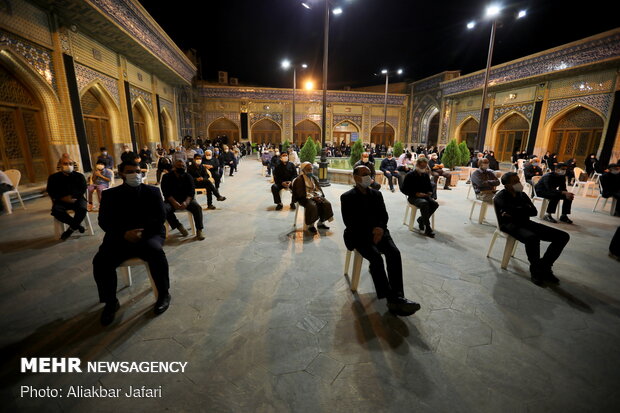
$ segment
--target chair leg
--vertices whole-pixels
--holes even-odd
[[[363,258],[362,257],[360,253],[356,250],[354,253],[353,268],[353,272],[351,282],[351,291],[355,292],[357,289],[359,282],[361,271],[361,267]]]
[[[156,300],[157,300],[159,296],[159,293],[155,283],[151,274],[150,269],[148,263],[143,264],[145,265],[146,271]]]
[[[514,246],[512,252],[511,257],[514,257],[516,253],[518,245],[519,245],[519,243],[515,238]]]
[[[490,243],[488,251],[486,256],[489,257],[492,251],[492,249],[496,240],[498,236],[498,234],[497,230],[496,230],[493,235]]]
[[[476,202],[474,201],[473,200],[471,209],[470,211],[469,220],[473,219],[472,218],[473,213],[475,208]]]
[[[410,206],[409,202],[407,201],[403,223],[403,225],[407,225],[409,223],[407,222]]]
[[[21,205],[24,210],[26,209],[23,201],[21,196],[19,192],[17,192],[17,195]]]
[[[413,232],[414,230],[415,221],[415,217],[417,213],[417,208],[413,206],[410,206],[411,210],[409,222],[409,230]]]
[[[129,266],[125,266],[127,267],[119,267],[119,271],[121,276],[125,281],[126,286],[129,287],[133,285],[131,274],[131,270]]]
[[[345,261],[344,274],[347,277],[350,264],[351,253],[350,249],[349,251],[348,249],[345,257]]]
[[[546,198],[542,200],[541,209],[539,215],[539,219],[543,219],[547,208],[548,204],[549,201]]]
[[[4,203],[7,214],[12,214],[12,207],[11,203],[10,196],[8,193],[4,193],[6,194],[3,194],[3,203]]]
[[[299,210],[300,209],[299,206],[298,206],[295,211],[295,214],[293,226],[294,229],[297,229],[297,222]]]
[[[506,244],[504,249],[502,261],[501,266],[502,269],[506,269],[512,254],[515,245],[516,239],[510,236],[506,239]]]
[[[616,208],[617,202],[616,198],[612,198],[611,206],[610,210],[610,214],[612,217]]]
[[[600,199],[601,199],[601,195],[599,195],[596,200],[594,207],[592,210],[592,212],[595,212]]]
[[[196,228],[196,224],[193,215],[194,214],[188,213],[189,216],[188,217],[190,225],[190,227],[194,235],[194,237],[197,233]]]
[[[435,227],[435,215],[434,213],[431,217],[431,227],[434,231]]]
[[[478,222],[479,224],[483,224],[484,219],[486,214],[487,207],[487,203],[483,201],[480,206],[480,210]]]
[[[86,219],[89,229],[90,235],[94,236],[95,235],[94,231],[94,227],[93,227],[88,211],[86,215]]]
[[[470,194],[472,186],[471,183],[468,188],[468,190],[466,198],[469,199]]]

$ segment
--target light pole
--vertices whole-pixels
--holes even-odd
[[[385,85],[384,108],[384,112],[383,133],[383,137],[384,139],[386,135],[387,119],[387,99],[388,95],[389,77],[390,71],[386,69],[381,70],[381,74],[385,75]],[[404,72],[401,68],[394,72],[396,73],[394,74],[400,75]]]
[[[294,143],[295,135],[295,113],[296,91],[296,75],[297,65],[292,65],[289,60],[286,59],[282,61],[281,66],[284,70],[290,69],[291,65],[293,67],[293,87],[292,110],[292,130],[291,143]],[[303,64],[299,65],[302,69],[306,69],[308,64]]]

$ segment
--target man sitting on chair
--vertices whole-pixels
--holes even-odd
[[[333,221],[333,213],[331,203],[326,199],[317,179],[313,173],[313,168],[311,162],[303,162],[300,167],[302,174],[295,179],[292,184],[293,198],[293,202],[297,202],[305,208],[305,222],[310,232],[317,233],[317,228],[314,227],[314,223],[318,220],[318,229],[330,229],[325,225],[325,221]]]
[[[416,162],[416,169],[406,175],[401,191],[408,196],[408,202],[417,207],[420,211],[420,216],[417,221],[420,227],[420,230],[425,231],[425,235],[434,238],[435,234],[430,223],[430,218],[439,206],[437,202],[432,198],[433,190],[431,183],[428,167],[428,163],[427,158],[419,157]]]
[[[442,175],[445,179],[444,190],[451,190],[450,186],[450,181],[451,177],[449,172],[443,172],[444,165],[438,159],[438,154],[434,153],[430,155],[430,160],[428,165],[432,172],[433,179],[436,186],[439,179]]]
[[[500,230],[512,236],[525,245],[526,252],[530,265],[531,281],[538,286],[546,282],[556,284],[560,282],[554,275],[552,269],[553,264],[557,260],[570,238],[568,233],[530,220],[530,217],[537,215],[537,211],[531,200],[523,191],[523,187],[516,172],[507,172],[501,179],[504,189],[498,192],[494,198],[494,204]],[[540,241],[552,242],[541,259],[540,255]]]
[[[532,178],[535,176],[543,176],[543,171],[540,166],[540,162],[539,158],[534,158],[524,166],[523,171],[525,180],[528,184],[532,185]]]
[[[167,258],[163,250],[165,235],[164,223],[165,219],[164,205],[159,188],[143,184],[139,166],[133,160],[119,164],[118,172],[125,183],[104,191],[98,217],[99,226],[105,231],[103,242],[93,260],[93,271],[98,290],[100,302],[105,304],[101,317],[101,324],[107,326],[113,322],[115,313],[120,307],[116,294],[117,286],[116,268],[125,260],[137,257],[147,262],[153,280],[158,292],[158,298],[154,307],[155,314],[160,315],[168,309],[171,298],[169,292],[169,270]]]
[[[207,202],[208,206],[207,208],[211,210],[216,208],[213,204],[213,195],[215,195],[217,200],[221,202],[227,199],[221,195],[215,185],[215,180],[207,166],[202,164],[202,157],[200,154],[196,154],[191,165],[188,168],[188,172],[194,180],[195,188],[202,188],[206,189]]]
[[[4,207],[3,196],[4,193],[10,191],[14,190],[14,188],[12,184],[12,182],[9,178],[4,172],[0,170],[0,212],[2,212]]]
[[[620,198],[620,164],[610,164],[608,166],[609,172],[604,173],[600,178],[602,189],[602,197],[607,198],[612,197],[616,199],[616,201]],[[615,211],[612,212],[614,216],[620,216],[620,203],[616,202],[616,207]]]
[[[60,239],[64,241],[69,238],[74,231],[79,230],[80,233],[84,233],[85,229],[81,224],[87,213],[87,202],[84,196],[87,188],[87,184],[84,175],[74,170],[74,162],[68,157],[63,157],[60,162],[61,171],[53,174],[49,176],[47,184],[47,192],[53,203],[51,213],[57,220],[69,226],[69,228],[62,234]],[[66,212],[72,209],[76,214],[72,217]]]
[[[283,189],[290,189],[293,180],[297,177],[297,173],[295,165],[289,161],[289,156],[288,152],[282,152],[280,156],[280,161],[273,170],[274,183],[271,187],[273,198],[276,205],[276,210],[281,210],[283,207],[281,199],[280,192]],[[296,209],[295,204],[291,198],[290,209]]]
[[[559,201],[563,199],[562,214],[560,217],[560,221],[570,224],[573,222],[567,217],[571,212],[571,207],[574,194],[568,191],[566,185],[566,176],[568,165],[561,163],[556,166],[555,172],[550,172],[544,175],[535,186],[536,195],[549,200],[547,210],[543,219],[549,222],[558,223],[551,215],[555,213]]]
[[[195,193],[194,180],[186,171],[185,166],[185,162],[181,160],[177,160],[174,164],[173,172],[168,173],[162,177],[161,188],[165,201],[164,205],[166,212],[166,217],[172,229],[178,229],[184,238],[188,236],[188,232],[175,215],[175,211],[179,210],[184,211],[188,211],[192,214],[196,227],[196,240],[204,240],[203,231],[204,230],[202,209],[199,204],[195,201]]]
[[[484,202],[491,202],[496,192],[496,188],[500,183],[493,170],[489,169],[490,159],[483,158],[477,162],[479,166],[471,175],[471,183],[476,194],[476,198]]]
[[[380,190],[381,186],[380,184],[376,182],[375,178],[376,174],[374,164],[370,159],[370,154],[367,152],[363,152],[359,161],[354,165],[354,170],[358,166],[366,166],[370,171],[371,181],[370,188],[377,190]]]
[[[383,173],[385,178],[383,178],[388,180],[389,187],[392,192],[394,192],[394,188],[393,177],[399,178],[399,173],[397,170],[397,163],[395,159],[393,159],[392,153],[388,151],[387,158],[383,159],[380,165],[380,169]]]
[[[371,263],[369,268],[377,294],[378,299],[387,298],[387,306],[390,312],[402,316],[408,316],[413,314],[421,308],[419,304],[404,298],[402,264],[400,252],[394,243],[387,228],[388,216],[381,192],[369,187],[372,181],[370,169],[366,166],[362,165],[354,167],[353,175],[356,184],[354,188],[341,195],[341,207],[344,223],[346,227],[344,231],[344,240],[348,250],[356,250]],[[387,266],[387,275],[381,254],[385,255]]]
[[[220,163],[218,158],[214,157],[212,150],[207,149],[205,153],[203,160],[203,164],[207,170],[208,169],[212,176],[215,181],[215,188],[219,190],[221,180],[221,176],[219,172],[220,168]]]

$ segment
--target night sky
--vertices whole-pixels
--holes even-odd
[[[466,28],[468,22],[483,16],[488,1],[478,0],[447,1],[435,0],[338,0],[332,2],[342,6],[343,14],[331,17],[329,56],[329,89],[337,89],[382,83],[374,74],[384,67],[394,69],[402,67],[405,71],[402,80],[413,81],[447,70],[460,70],[464,74],[485,68],[490,29],[490,23],[480,22],[473,31]],[[300,81],[311,76],[320,88],[322,64],[323,27],[323,0],[307,0],[313,7],[312,11],[302,7],[301,0],[209,0],[202,2],[187,0],[166,1],[158,0],[139,0],[181,49],[195,48],[203,60],[203,79],[216,81],[218,69],[228,71],[230,76],[239,78],[240,83],[273,87],[290,87],[292,75],[279,68],[283,58],[308,64],[309,68],[303,73],[298,73]],[[493,61],[495,65],[557,46],[618,27],[618,18],[609,1],[593,0],[576,3],[564,0],[528,0],[519,2],[504,2],[505,9],[497,35]],[[525,18],[516,20],[515,15],[520,8],[528,10]]]

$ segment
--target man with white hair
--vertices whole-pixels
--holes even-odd
[[[305,221],[310,232],[317,233],[317,229],[313,224],[318,220],[318,228],[327,230],[329,227],[325,225],[325,221],[333,221],[333,213],[331,203],[326,199],[322,189],[319,184],[318,180],[313,173],[313,165],[309,162],[303,162],[300,168],[302,174],[295,179],[292,184],[293,202],[297,202],[305,208]]]

